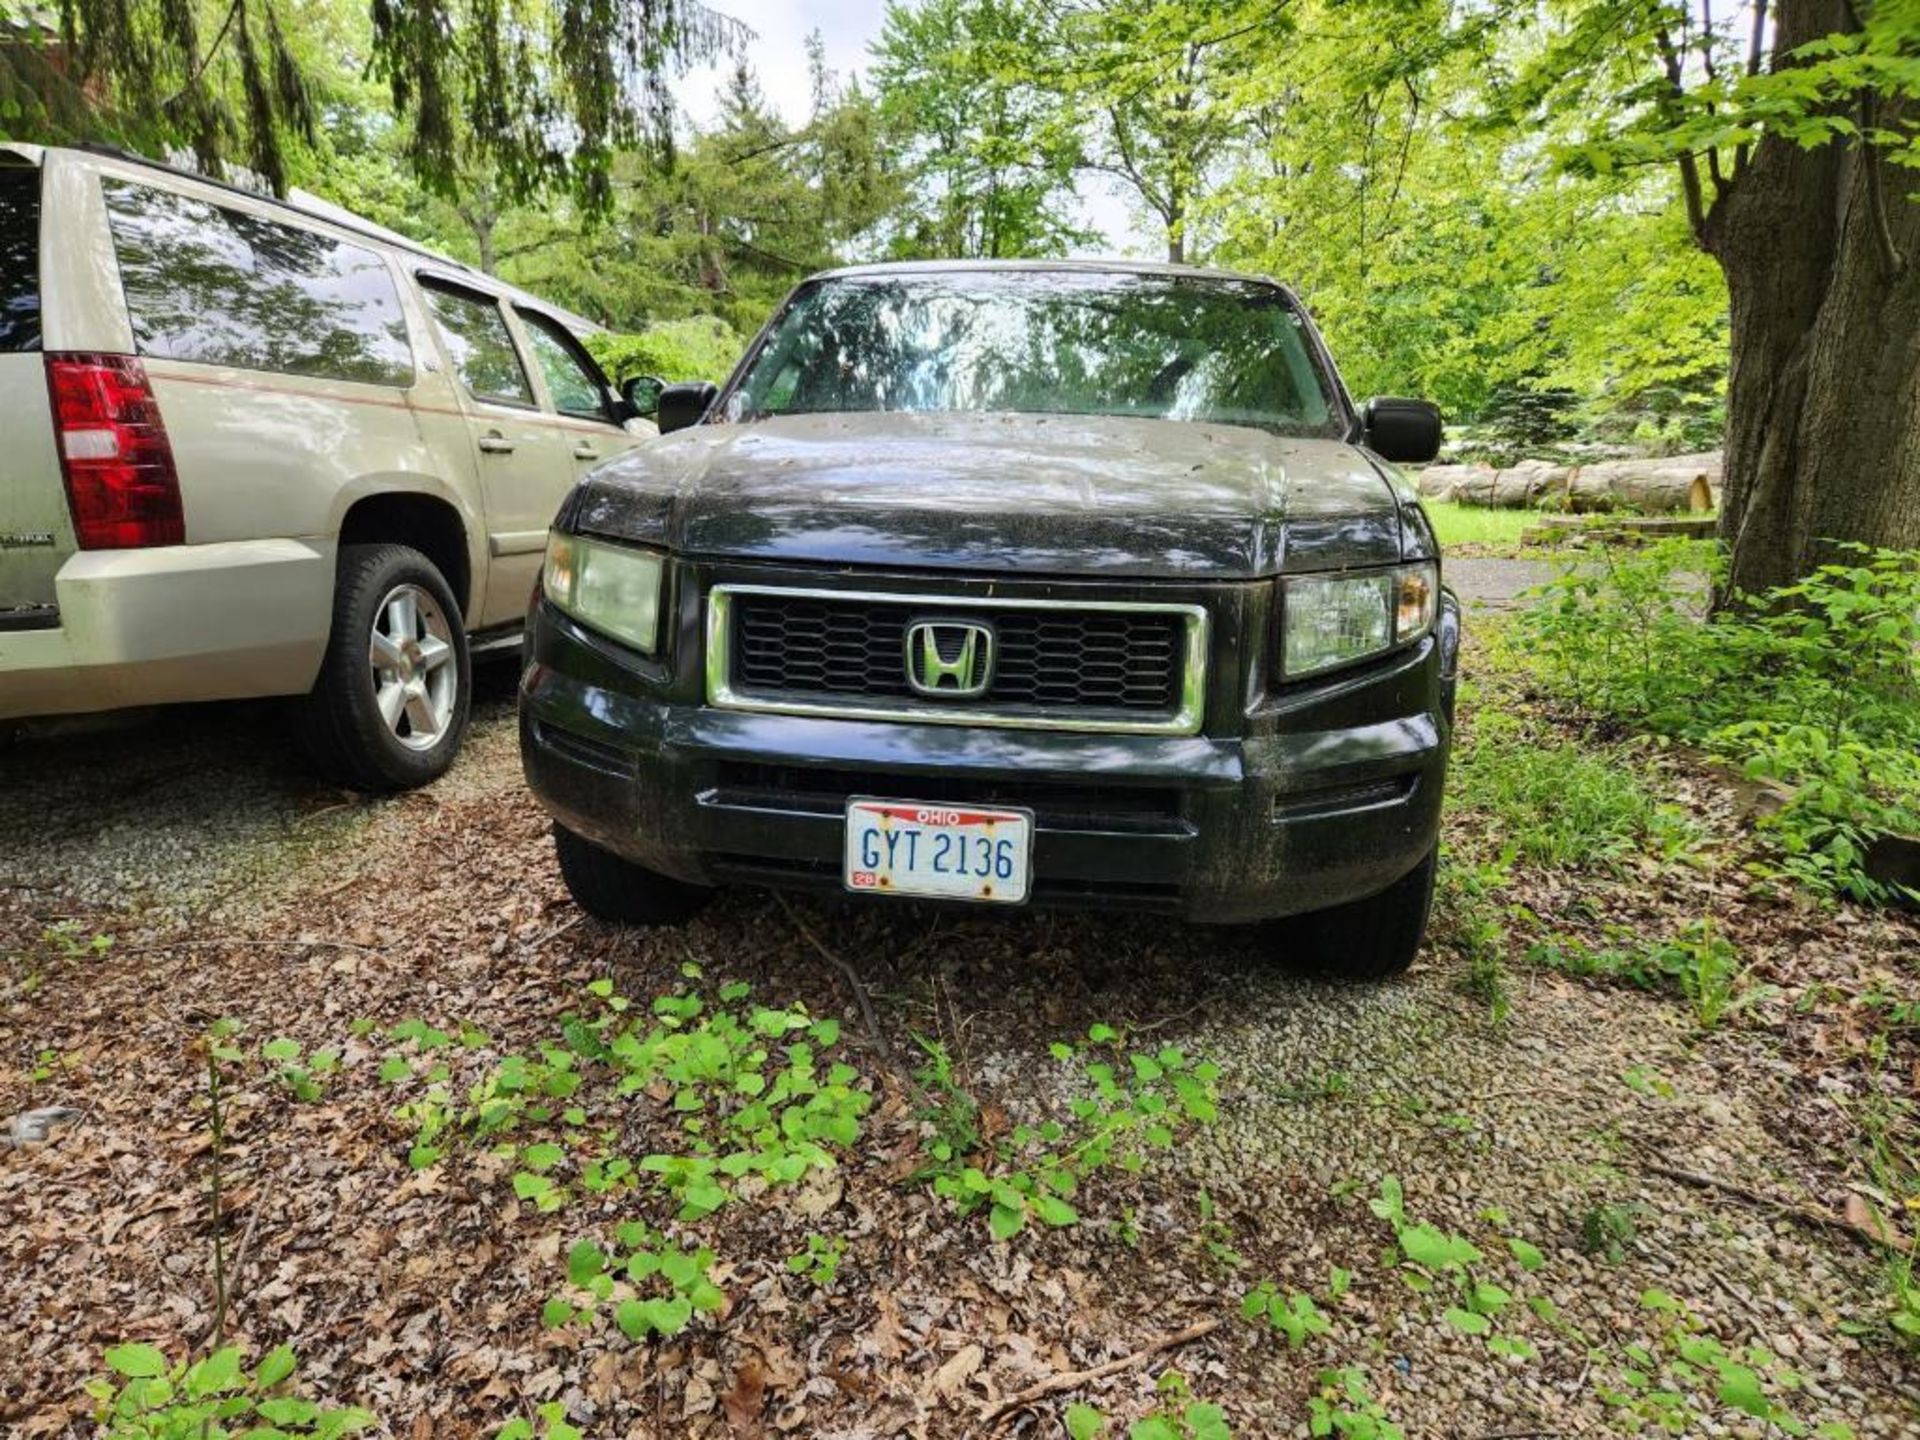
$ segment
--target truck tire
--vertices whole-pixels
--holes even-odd
[[[331,629],[320,673],[312,692],[295,703],[295,732],[310,760],[322,774],[353,789],[390,793],[427,784],[449,769],[463,741],[470,713],[471,663],[462,612],[441,572],[424,554],[402,544],[346,544],[339,552]]]
[[[1406,971],[1418,952],[1425,935],[1434,892],[1438,852],[1437,844],[1413,871],[1377,895],[1304,915],[1282,924],[1279,942],[1285,954],[1305,969],[1337,979],[1361,982],[1386,980]]]
[[[554,833],[557,855],[564,881],[574,901],[591,916],[613,923],[654,927],[681,925],[699,912],[712,899],[712,890],[677,880],[637,866],[556,823]]]

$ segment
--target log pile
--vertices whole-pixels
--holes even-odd
[[[1418,483],[1424,497],[1469,505],[1499,508],[1533,508],[1588,513],[1630,509],[1646,513],[1706,512],[1714,508],[1721,477],[1721,455],[1714,453],[1647,459],[1601,461],[1584,465],[1563,465],[1531,459],[1501,470],[1488,465],[1433,465],[1420,472]]]

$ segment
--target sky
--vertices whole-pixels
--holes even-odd
[[[713,8],[743,22],[756,33],[746,56],[766,97],[791,124],[805,121],[811,100],[804,48],[807,35],[817,28],[824,42],[828,65],[841,76],[865,75],[870,63],[867,46],[880,34],[885,0],[708,0]],[[1104,243],[1087,248],[1086,254],[1121,254],[1157,258],[1158,242],[1140,230],[1124,197],[1105,181],[1089,177],[1080,187],[1078,221],[1106,238]],[[696,69],[676,84],[681,101],[695,121],[704,125],[715,117],[731,61]]]

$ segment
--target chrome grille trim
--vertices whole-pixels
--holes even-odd
[[[950,595],[723,583],[712,586],[707,599],[705,676],[708,703],[719,709],[774,714],[1108,734],[1194,735],[1200,732],[1204,717],[1210,626],[1208,610],[1199,604],[1068,599],[1064,600]],[[1042,706],[1013,711],[978,705],[815,700],[796,696],[750,694],[734,687],[732,602],[740,596],[895,605],[920,610],[1039,610],[1096,614],[1140,614],[1177,617],[1184,623],[1184,643],[1177,708],[1170,714],[1136,717],[1119,714],[1048,713]]]

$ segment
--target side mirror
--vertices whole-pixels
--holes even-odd
[[[625,378],[619,386],[619,393],[631,410],[633,415],[642,417],[654,415],[658,408],[661,395],[666,387],[664,380],[648,375],[638,375]]]
[[[659,393],[656,420],[662,434],[691,426],[699,422],[717,397],[718,387],[711,382],[697,381],[665,385]]]
[[[1422,464],[1432,461],[1438,454],[1442,438],[1442,419],[1438,407],[1429,402],[1408,398],[1376,397],[1367,402],[1362,413],[1365,444],[1383,458],[1396,463]]]

